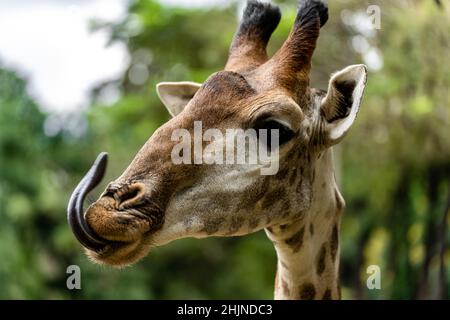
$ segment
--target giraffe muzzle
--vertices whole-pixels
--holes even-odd
[[[87,223],[84,215],[83,204],[84,200],[88,193],[96,187],[101,181],[106,170],[107,164],[108,154],[102,151],[98,156],[91,168],[83,178],[73,192],[68,204],[67,216],[69,225],[73,233],[79,242],[85,247],[93,251],[98,252],[105,248],[109,243],[108,241],[97,235]]]

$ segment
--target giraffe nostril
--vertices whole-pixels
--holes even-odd
[[[117,191],[114,195],[114,199],[116,200],[117,206],[121,209],[125,209],[137,204],[138,204],[143,197],[145,193],[145,186],[139,182],[134,184],[125,186]]]
[[[130,200],[134,198],[139,195],[139,190],[137,189],[132,189],[131,191],[123,194],[122,195],[120,198],[120,202],[124,202]]]

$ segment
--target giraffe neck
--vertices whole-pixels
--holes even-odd
[[[339,269],[339,230],[340,218],[344,203],[335,183],[333,164],[332,150],[330,149],[323,153],[317,161],[315,167],[315,180],[312,185],[312,202],[310,208],[303,218],[284,225],[281,225],[271,228],[270,232],[266,230],[267,235],[274,243],[278,259],[275,283],[275,299],[340,299],[340,293],[338,277]]]

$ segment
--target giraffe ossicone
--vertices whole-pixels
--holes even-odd
[[[309,78],[312,57],[320,31],[328,19],[328,7],[319,0],[300,0],[296,21],[284,45],[270,58],[266,54],[266,46],[281,17],[280,9],[273,4],[249,0],[241,21],[230,47],[229,57],[224,70],[213,74],[202,84],[190,82],[173,83],[165,82],[157,86],[158,95],[173,117],[154,132],[122,174],[109,184],[98,200],[83,213],[83,200],[87,192],[99,182],[106,165],[105,161],[99,159],[74,192],[69,205],[69,221],[75,234],[93,261],[116,266],[129,265],[144,257],[152,247],[187,237],[229,236],[244,235],[264,229],[275,248],[278,260],[275,281],[275,299],[340,299],[339,280],[339,232],[341,216],[345,205],[336,183],[334,173],[332,147],[341,141],[355,120],[360,106],[367,77],[365,65],[356,65],[345,68],[331,77],[327,91],[311,88]],[[177,143],[170,138],[177,129],[192,135],[196,123],[200,121],[204,130],[214,129],[216,134],[231,130],[252,131],[259,143],[270,149],[270,139],[261,139],[256,133],[260,130],[276,130],[278,134],[276,174],[260,175],[261,163],[241,163],[235,162],[219,164],[195,163],[194,152],[186,156],[190,161],[174,163],[171,155]],[[226,154],[226,144],[214,143],[214,139],[202,139],[199,143],[213,153]]]

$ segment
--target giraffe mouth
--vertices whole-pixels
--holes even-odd
[[[68,223],[74,235],[81,245],[87,249],[87,255],[95,262],[118,266],[128,265],[142,258],[149,249],[148,243],[151,234],[161,226],[163,221],[162,214],[158,206],[153,205],[151,201],[144,202],[142,208],[128,208],[124,210],[115,210],[111,203],[115,201],[113,197],[103,196],[84,211],[83,204],[87,194],[100,184],[106,170],[108,157],[107,153],[100,153],[92,166],[75,189],[72,194],[68,204],[67,215]]]
[[[96,187],[101,181],[106,170],[108,157],[107,153],[104,152],[99,154],[93,165],[74,190],[69,201],[67,212],[68,223],[73,233],[79,242],[86,248],[95,252],[99,252],[105,249],[105,248],[110,242],[104,239],[95,233],[87,223],[84,215],[83,204],[84,200],[88,193]]]

